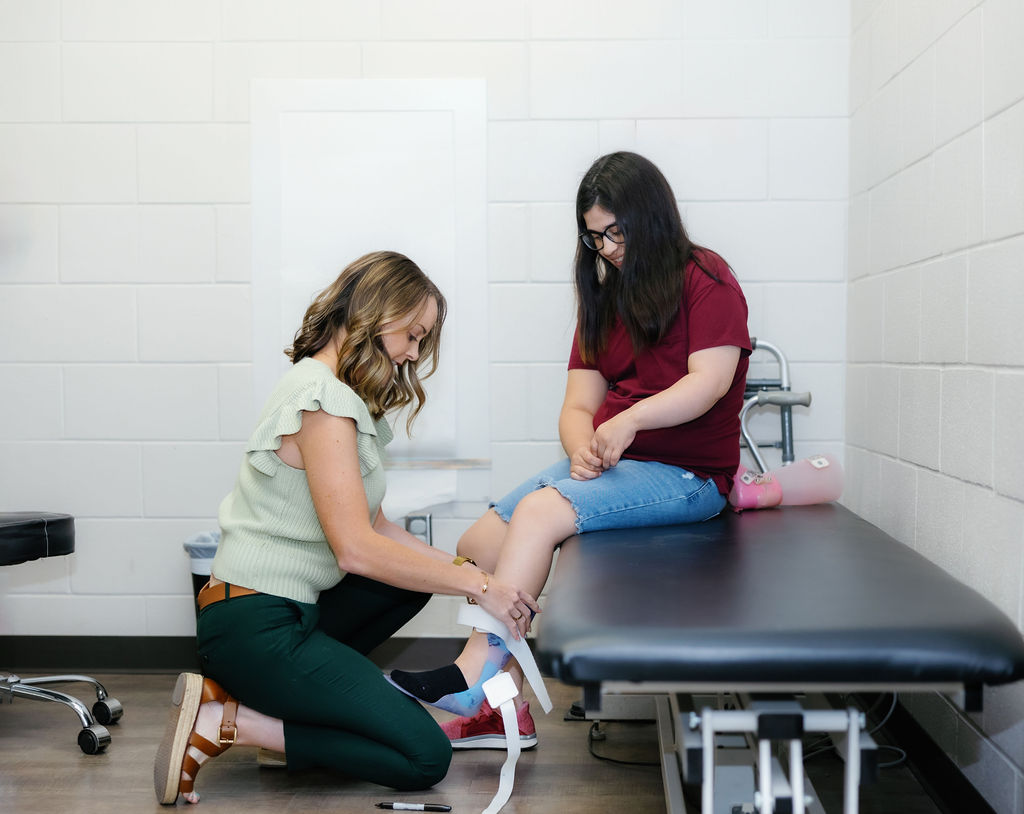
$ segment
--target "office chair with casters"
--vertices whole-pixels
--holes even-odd
[[[52,675],[28,678],[0,672],[0,701],[7,700],[12,703],[15,697],[57,702],[74,709],[82,726],[77,737],[78,746],[87,754],[95,754],[104,750],[112,739],[106,725],[115,724],[123,716],[123,709],[119,701],[108,696],[107,691],[99,681],[87,676],[74,674]],[[14,565],[44,557],[66,555],[73,552],[75,534],[74,519],[71,515],[43,512],[0,512],[0,566]],[[92,685],[97,698],[90,711],[81,700],[65,693],[42,685],[82,682]]]

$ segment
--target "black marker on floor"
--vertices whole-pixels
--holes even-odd
[[[453,808],[449,805],[442,804],[424,803],[384,802],[375,803],[375,806],[380,809],[412,811],[441,812],[450,812]]]

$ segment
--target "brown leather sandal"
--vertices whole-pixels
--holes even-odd
[[[181,673],[178,678],[172,697],[172,707],[163,739],[158,749],[154,766],[154,780],[157,799],[161,804],[170,805],[175,803],[179,794],[193,793],[195,779],[201,764],[189,752],[190,745],[208,757],[215,757],[221,754],[235,742],[237,735],[236,719],[238,704],[221,686],[212,680],[193,673]],[[218,743],[213,743],[194,731],[200,707],[211,700],[224,704]],[[189,774],[189,779],[182,779],[182,773]]]

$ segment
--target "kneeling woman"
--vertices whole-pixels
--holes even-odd
[[[415,263],[397,253],[377,252],[354,261],[311,305],[288,353],[293,364],[274,390],[248,443],[235,488],[220,506],[221,540],[208,586],[201,592],[197,640],[203,675],[185,673],[178,677],[166,732],[155,759],[154,776],[158,802],[174,804],[180,792],[189,802],[199,802],[192,786],[201,763],[237,743],[285,752],[289,769],[320,767],[406,791],[430,787],[445,776],[452,756],[449,741],[425,709],[392,687],[366,655],[421,610],[432,593],[466,596],[508,623],[511,635],[520,635],[512,618],[538,609],[533,597],[477,568],[454,564],[450,555],[430,547],[385,518],[379,507],[386,491],[382,455],[393,434],[384,414],[409,405],[413,419],[425,400],[418,371],[421,355],[430,360],[427,376],[436,365],[446,300]]]

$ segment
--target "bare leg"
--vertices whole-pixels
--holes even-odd
[[[458,554],[471,558],[484,570],[490,573],[494,572],[509,526],[493,509],[490,509],[482,516],[460,537],[457,548]]]
[[[283,725],[281,720],[272,718],[240,704],[236,716],[236,737],[234,745],[245,746],[257,746],[280,752],[285,752]],[[195,726],[195,732],[215,744],[218,743],[219,732],[223,711],[223,705],[216,701],[208,701],[200,706]],[[209,757],[190,744],[188,751],[201,767]],[[182,795],[187,802],[196,804],[199,800],[199,795],[194,792]],[[188,774],[183,771],[181,779],[188,779]]]
[[[473,524],[460,538],[457,548],[458,554],[469,557],[482,569],[493,574],[508,532],[509,525],[491,508]],[[470,636],[462,652],[455,662],[466,676],[477,673],[487,656],[487,641],[485,635],[475,631]],[[517,686],[521,690],[523,682],[523,674],[514,658],[506,664],[505,670],[511,674]],[[519,707],[524,703],[521,694],[516,700]]]
[[[514,583],[534,596],[538,596],[546,583],[555,549],[566,538],[576,533],[577,515],[571,504],[554,488],[548,487],[529,494],[521,500],[513,515],[495,567],[494,575]]]
[[[577,516],[570,503],[554,488],[547,487],[531,493],[520,501],[508,526],[492,511],[480,519],[460,541],[459,552],[476,559],[479,566],[488,571],[493,561],[493,573],[504,581],[517,585],[537,597],[546,582],[555,549],[560,542],[575,532]],[[411,696],[460,715],[473,715],[483,701],[482,682],[507,664],[510,654],[501,637],[474,631],[454,664],[434,670],[414,673],[393,669],[388,678],[394,685]],[[510,671],[520,691],[522,687],[522,672],[517,668]],[[484,540],[490,533],[497,542]]]
[[[513,582],[536,597],[542,590],[549,574],[555,547],[576,531],[576,514],[570,503],[556,489],[548,487],[527,495],[518,505],[508,526],[493,510],[486,513],[460,540],[459,551],[472,550],[481,557],[473,557],[481,567],[506,581]],[[456,662],[469,684],[478,678],[487,655],[487,636],[474,630]],[[508,670],[521,690],[523,677],[517,664],[510,663]],[[484,539],[487,535],[492,540],[500,535],[499,545],[493,545]],[[497,557],[492,557],[497,548]]]

